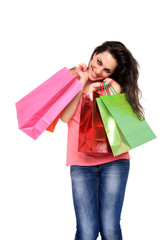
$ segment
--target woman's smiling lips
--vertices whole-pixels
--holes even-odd
[[[93,78],[97,78],[99,76],[95,74],[92,68],[91,75]]]

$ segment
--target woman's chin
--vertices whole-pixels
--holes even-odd
[[[88,77],[90,81],[99,81],[99,79],[95,77],[94,77],[90,74],[89,73]]]
[[[95,82],[98,81],[102,81],[103,79],[93,77],[90,75],[88,75],[88,79],[91,81]]]

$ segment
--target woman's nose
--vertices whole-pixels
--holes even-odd
[[[103,68],[101,67],[99,67],[97,68],[95,73],[98,75],[101,73]]]

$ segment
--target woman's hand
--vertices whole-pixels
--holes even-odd
[[[83,63],[82,63],[78,65],[75,71],[76,72],[77,72],[80,77],[80,82],[84,84],[88,81],[88,76],[87,65]]]
[[[90,85],[88,91],[90,93],[94,92],[92,91],[97,91],[102,83],[103,82],[96,82],[91,84]]]
[[[114,80],[110,78],[107,78],[102,81],[105,82],[106,86],[110,85],[112,81],[113,83]]]
[[[100,85],[104,86],[102,84],[102,82],[95,82],[91,84],[90,84],[89,88],[89,92],[96,91],[100,88]],[[108,78],[107,78],[103,80],[103,84],[105,81],[106,86],[110,85],[113,80],[114,79]]]
[[[119,95],[121,92],[121,88],[120,84],[115,81],[114,80],[110,78],[107,78],[102,81],[106,83],[106,86],[109,86],[111,83],[113,87]],[[97,82],[90,84],[89,88],[89,92],[96,91],[97,91],[102,83],[103,82]],[[113,95],[113,93],[109,88],[109,94],[112,95]]]

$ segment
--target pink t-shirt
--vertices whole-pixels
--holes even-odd
[[[122,154],[115,157],[114,157],[112,153],[111,154],[105,153],[88,153],[78,152],[78,144],[79,130],[80,116],[81,110],[81,106],[82,100],[80,100],[79,104],[75,113],[68,123],[68,132],[67,151],[67,157],[66,166],[76,165],[85,166],[99,165],[105,163],[113,161],[120,159],[130,159],[129,153],[127,152]]]

